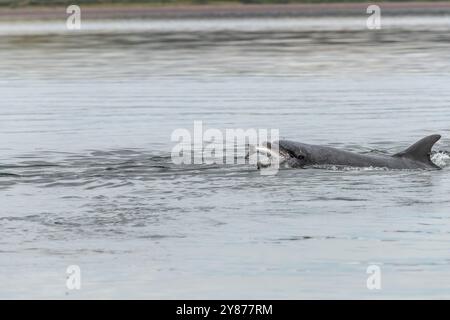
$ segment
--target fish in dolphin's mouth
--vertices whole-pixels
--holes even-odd
[[[246,157],[248,160],[251,156],[256,157],[256,164],[258,169],[273,167],[283,166],[287,166],[290,161],[289,161],[292,157],[286,149],[285,151],[282,147],[281,150],[277,142],[273,143],[265,142],[260,145],[249,145],[249,151]]]

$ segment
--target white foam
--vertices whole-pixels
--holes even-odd
[[[448,153],[444,152],[436,152],[431,155],[431,161],[438,166],[442,168],[448,166],[450,163],[450,156]]]
[[[391,169],[384,167],[371,167],[373,166],[367,167],[357,167],[347,166],[327,165],[313,165],[312,168],[319,169],[323,169],[333,171],[387,171]]]

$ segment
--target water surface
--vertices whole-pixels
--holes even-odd
[[[382,30],[366,30],[364,18],[285,19],[230,19],[85,22],[82,32],[67,32],[61,22],[26,22],[3,24],[0,33],[0,191],[2,195],[0,254],[0,298],[449,298],[450,174],[448,167],[450,109],[449,74],[450,39],[447,18],[435,16],[386,19]],[[175,165],[170,161],[171,133],[178,128],[193,129],[194,121],[202,121],[206,128],[277,128],[282,138],[333,146],[353,151],[396,153],[428,134],[442,133],[433,160],[445,168],[437,171],[338,170],[281,170],[276,176],[263,176],[252,165]],[[66,267],[75,264],[82,269],[82,290],[72,292],[66,288]],[[382,290],[368,290],[366,268],[374,263],[382,268]]]

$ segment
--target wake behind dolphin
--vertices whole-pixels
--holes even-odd
[[[303,168],[311,166],[331,166],[354,167],[365,167],[395,169],[442,169],[432,162],[430,158],[431,150],[433,146],[442,136],[436,134],[428,136],[415,143],[405,150],[391,156],[387,155],[373,155],[361,154],[337,149],[332,147],[313,145],[286,140],[281,140],[270,143],[266,143],[262,146],[256,148],[254,152],[265,154],[270,158],[278,157],[279,164],[286,164],[292,168]],[[258,169],[270,166],[271,162],[264,162],[258,161]]]

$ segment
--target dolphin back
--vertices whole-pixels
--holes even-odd
[[[442,137],[436,133],[435,135],[431,135],[424,138],[418,141],[405,150],[393,155],[393,157],[400,158],[406,158],[415,161],[419,162],[424,163],[430,166],[440,168],[432,162],[430,158],[432,146]]]

